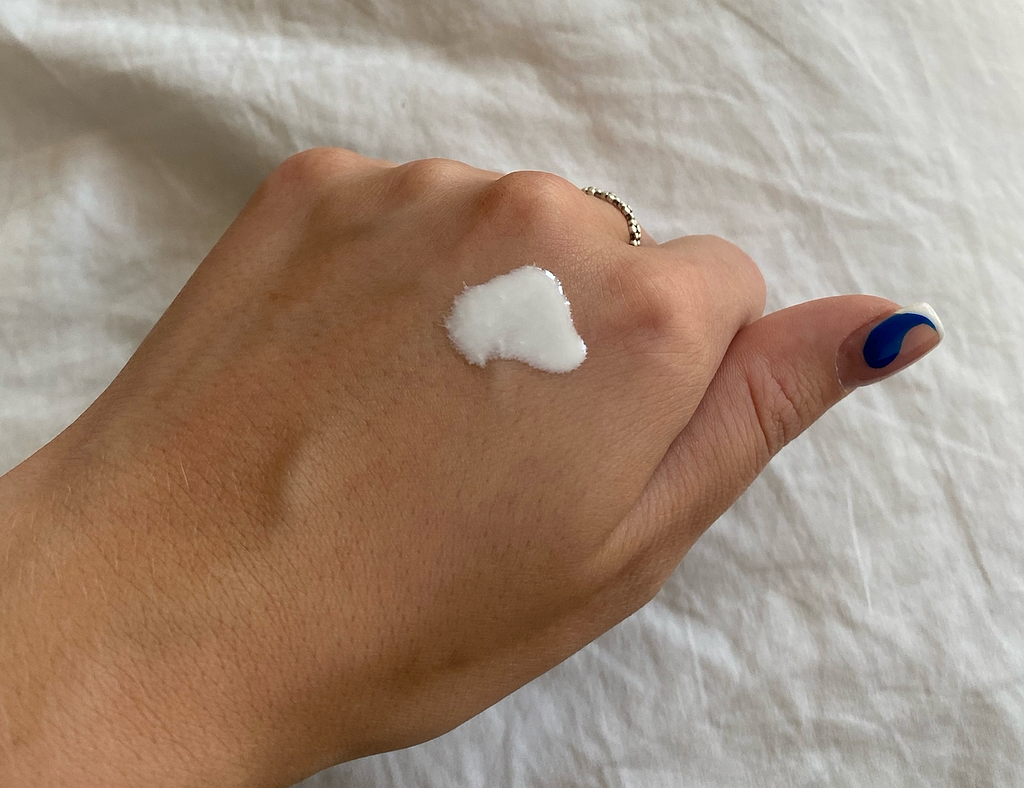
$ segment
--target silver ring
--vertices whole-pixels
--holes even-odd
[[[629,231],[629,245],[640,247],[642,235],[640,226],[631,207],[625,203],[615,195],[609,192],[597,189],[593,187],[587,187],[581,190],[587,194],[603,200],[615,206],[623,215],[627,220]]]

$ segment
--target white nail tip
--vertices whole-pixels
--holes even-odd
[[[944,337],[945,329],[936,311],[928,304],[924,302],[920,302],[903,307],[893,314],[918,314],[928,319],[935,327],[941,341]]]

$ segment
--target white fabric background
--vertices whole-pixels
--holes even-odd
[[[445,155],[499,170],[543,169],[620,193],[656,237],[710,231],[737,241],[761,264],[769,285],[769,309],[828,294],[862,291],[935,305],[949,329],[944,347],[898,379],[856,393],[784,454],[695,548],[655,602],[572,659],[446,737],[414,749],[348,764],[309,780],[306,786],[517,786],[646,788],[803,785],[1008,786],[1024,784],[1024,318],[1024,6],[1017,0],[786,0],[782,2],[570,0],[178,0],[168,4],[117,0],[4,0],[0,7],[0,470],[10,467],[55,435],[106,386],[263,176],[289,152],[330,143],[395,160]]]

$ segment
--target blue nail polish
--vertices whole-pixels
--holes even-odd
[[[914,328],[921,325],[927,325],[938,333],[941,339],[943,332],[942,325],[933,309],[926,304],[919,304],[899,310],[875,327],[869,334],[863,347],[863,357],[868,366],[874,369],[885,368],[899,357],[905,336]]]

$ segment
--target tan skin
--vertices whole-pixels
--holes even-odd
[[[718,238],[692,237],[633,249],[618,211],[551,174],[518,172],[504,177],[439,159],[396,166],[335,149],[317,149],[289,159],[265,182],[106,392],[64,433],[0,481],[0,784],[13,786],[284,786],[337,762],[419,743],[450,730],[566,658],[650,600],[700,534],[738,497],[774,454],[845,394],[834,373],[836,352],[846,335],[896,305],[859,295],[813,302],[763,318],[763,278],[747,255]],[[442,323],[456,293],[525,264],[539,264],[561,278],[590,355],[578,371],[554,376],[508,360],[473,368],[450,346]]]

